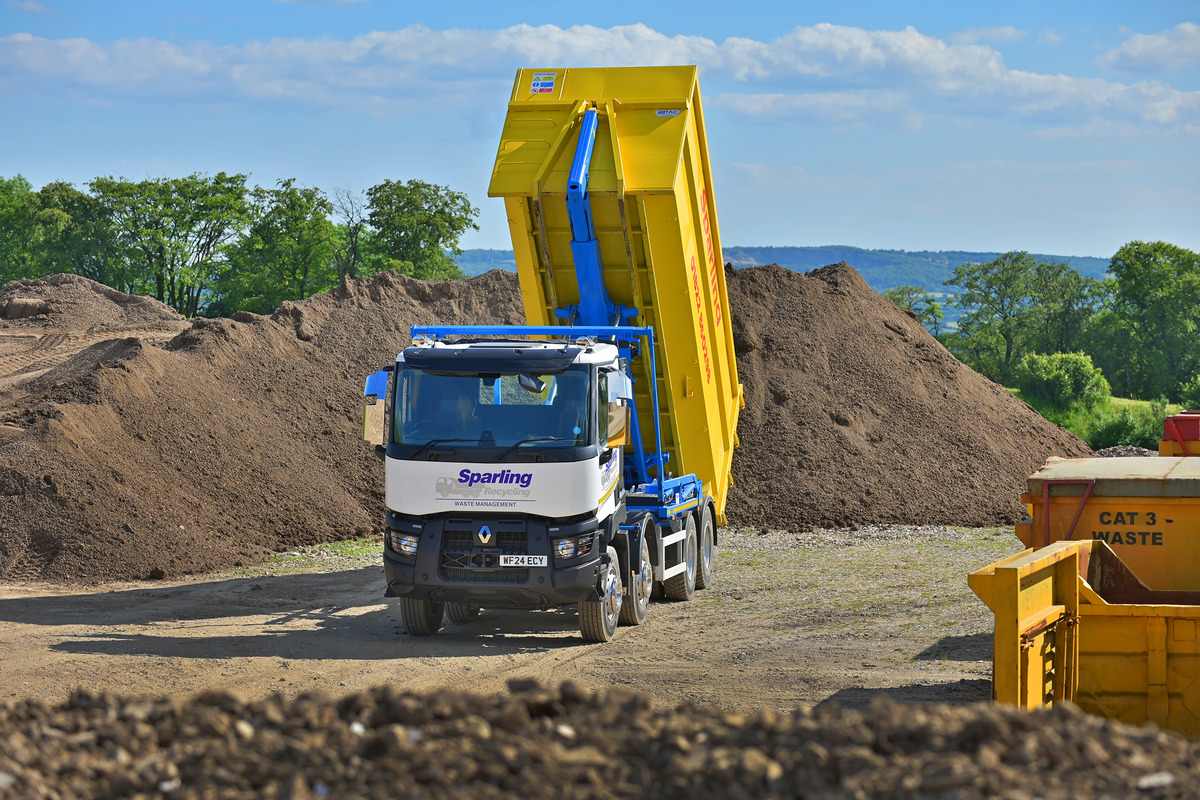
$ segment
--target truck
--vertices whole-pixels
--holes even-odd
[[[385,461],[385,595],[398,598],[405,627],[411,635],[433,635],[446,620],[467,624],[484,609],[576,607],[584,640],[610,642],[620,625],[640,625],[654,596],[684,602],[711,583],[718,525],[723,524],[742,388],[738,381],[710,167],[696,68],[690,67],[520,69],[513,85],[488,193],[505,201],[527,325],[519,326],[413,326],[411,344],[365,382],[364,437]]]

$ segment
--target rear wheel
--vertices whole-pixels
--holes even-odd
[[[428,599],[403,597],[401,601],[401,614],[406,628],[409,634],[415,636],[431,636],[441,628],[445,604],[432,602]]]
[[[481,608],[472,604],[455,602],[447,602],[445,605],[446,614],[451,621],[457,623],[465,623],[473,621],[479,617],[481,612]]]
[[[680,543],[682,552],[681,560],[675,562],[672,566],[681,563],[685,565],[684,570],[668,579],[664,585],[664,593],[667,599],[671,600],[682,601],[690,600],[695,592],[698,556],[697,527],[696,520],[694,515],[688,513],[685,526],[685,539]]]
[[[631,565],[629,582],[626,595],[621,606],[619,620],[622,625],[633,626],[640,625],[646,618],[649,606],[651,592],[654,581],[648,539],[650,526],[644,517],[641,526],[640,567],[635,568]]]
[[[607,551],[609,563],[603,566],[599,581],[602,596],[597,600],[584,600],[579,602],[578,609],[581,632],[585,640],[593,642],[610,642],[616,631],[622,604],[622,589],[621,572],[616,550],[610,546]]]
[[[713,553],[715,537],[714,521],[711,506],[705,504],[702,511],[699,532],[699,557],[695,584],[698,589],[708,588],[713,583]]]

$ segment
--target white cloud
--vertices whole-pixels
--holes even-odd
[[[1132,124],[1176,129],[1200,126],[1200,92],[1183,92],[1157,80],[1133,84],[1009,69],[997,49],[973,42],[984,38],[1013,40],[1026,34],[1010,27],[965,32],[949,42],[912,29],[877,31],[827,24],[799,27],[769,42],[735,37],[718,42],[699,36],[665,35],[641,23],[604,29],[591,26],[518,25],[498,30],[434,30],[418,25],[343,39],[281,38],[218,46],[203,41],[181,44],[142,37],[103,45],[84,39],[49,39],[18,33],[0,39],[0,89],[44,94],[86,92],[90,99],[185,99],[191,102],[252,102],[268,100],[295,104],[358,107],[379,115],[410,109],[469,108],[485,93],[491,96],[522,66],[597,66],[699,64],[707,96],[715,97],[715,104],[751,118],[800,120],[844,126],[900,125],[913,130],[935,116],[968,120],[1003,115],[1037,119],[1047,127],[1082,126],[1115,131]],[[1174,59],[1183,58],[1190,29],[1182,25],[1173,30]],[[1133,51],[1137,36],[1124,45]]]
[[[1044,44],[1057,44],[1065,41],[1065,36],[1052,29],[1046,29],[1038,36],[1038,42]]]
[[[55,13],[53,9],[36,0],[9,0],[8,7],[13,10],[36,14],[46,14]]]
[[[1159,34],[1151,35],[1137,34],[1128,39],[1119,47],[1103,55],[1098,62],[1105,69],[1146,73],[1164,73],[1200,64],[1200,25],[1185,21],[1172,29]]]
[[[1028,32],[1011,26],[1000,26],[1002,27],[971,28],[953,35],[950,40],[955,44],[961,45],[982,42],[1013,42],[1020,41],[1028,36]]]

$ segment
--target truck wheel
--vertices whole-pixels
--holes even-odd
[[[427,599],[403,597],[401,601],[401,614],[406,628],[409,634],[415,636],[430,636],[437,632],[442,626],[444,603],[434,603]]]
[[[712,564],[715,535],[714,521],[711,506],[704,504],[701,519],[699,534],[699,557],[696,578],[696,588],[701,589],[708,588],[713,582],[713,568]]]
[[[447,602],[445,605],[446,614],[451,621],[457,623],[467,623],[475,620],[479,618],[481,612],[481,608],[472,604],[455,602]]]
[[[630,574],[626,595],[621,606],[619,620],[620,624],[630,626],[640,625],[646,618],[649,606],[652,587],[654,583],[653,569],[650,559],[650,553],[648,540],[649,526],[644,518],[641,528],[641,566],[638,572]]]
[[[584,600],[579,602],[578,609],[581,632],[585,640],[593,642],[610,642],[616,631],[622,604],[622,584],[618,557],[615,548],[608,547],[608,564],[604,567],[600,579],[600,585],[604,590],[603,596],[598,600]]]
[[[684,570],[668,579],[664,584],[664,593],[666,598],[670,600],[683,601],[690,600],[694,593],[696,585],[696,579],[698,555],[697,528],[695,516],[688,513],[685,526],[686,536],[682,543],[683,557],[681,563],[686,565]]]

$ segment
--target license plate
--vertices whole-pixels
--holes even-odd
[[[504,567],[545,567],[547,564],[547,556],[543,555],[501,555],[499,558],[499,566]]]

